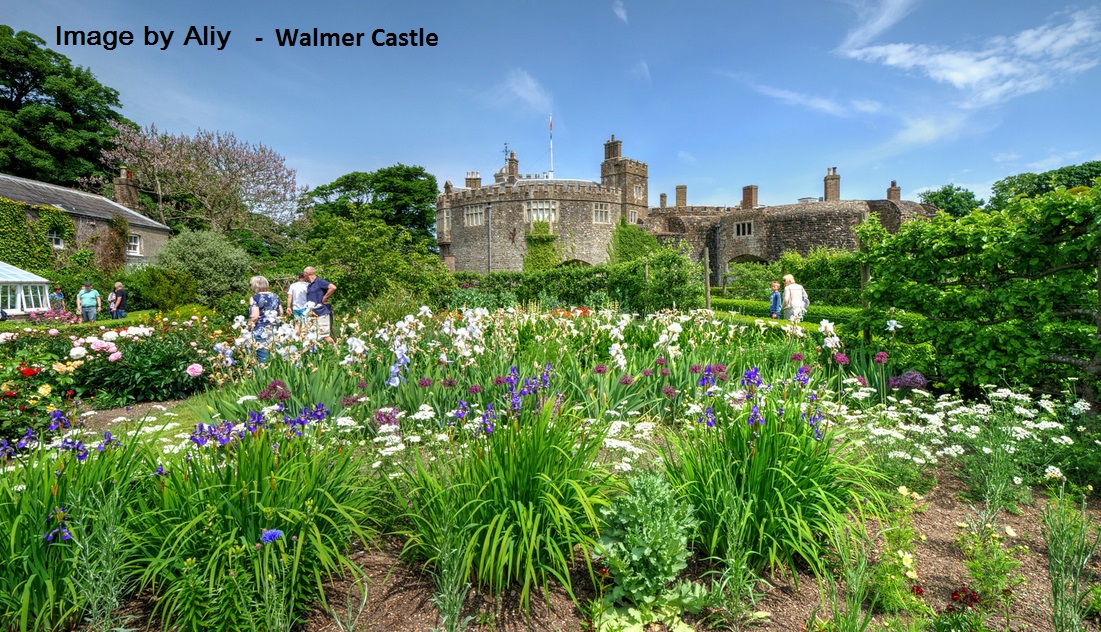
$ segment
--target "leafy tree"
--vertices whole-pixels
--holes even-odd
[[[1005,208],[1013,198],[1018,196],[1035,197],[1062,187],[1069,189],[1077,187],[1090,186],[1094,179],[1101,177],[1101,161],[1093,161],[1076,165],[1066,166],[1039,174],[1027,172],[1007,177],[994,183],[992,187],[992,196],[988,204],[991,209],[998,210]]]
[[[429,251],[436,252],[434,229],[435,223],[435,204],[438,188],[436,178],[420,166],[408,166],[400,163],[372,172],[353,172],[340,177],[331,183],[317,187],[308,194],[314,212],[323,212],[349,220],[356,209],[370,208],[375,216],[391,227],[401,228],[411,233],[414,242],[425,242]]]
[[[636,225],[628,224],[625,220],[621,220],[614,230],[612,240],[608,248],[609,259],[608,264],[613,265],[638,260],[660,249],[657,239]]]
[[[921,313],[929,318],[901,333],[913,341],[927,341],[935,347],[938,378],[952,387],[1018,381],[1042,385],[1078,372],[1083,395],[1096,403],[1096,383],[1101,374],[1101,305],[1096,291],[1101,263],[1101,179],[1091,188],[1068,190],[1062,186],[1035,198],[1013,198],[1003,211],[977,211],[957,220],[941,214],[927,222],[907,222],[893,237],[872,221],[857,229],[873,274],[866,295],[872,303],[871,317],[881,332],[889,309],[896,308]]]
[[[248,287],[250,260],[245,251],[229,242],[223,234],[210,231],[189,231],[185,230],[167,242],[157,255],[156,262],[158,266],[182,273],[188,273],[196,282],[195,292],[197,300],[203,304],[212,306],[227,295],[245,292]]]
[[[245,229],[271,232],[272,222],[283,223],[293,218],[301,191],[297,185],[295,170],[287,167],[283,156],[267,146],[239,140],[231,133],[198,130],[194,136],[161,132],[153,124],[143,129],[128,124],[112,123],[117,132],[116,148],[103,152],[104,163],[114,166],[125,165],[133,171],[141,189],[153,196],[155,207],[154,217],[165,224],[218,231],[235,231]]]
[[[924,192],[918,195],[922,203],[932,205],[946,212],[954,217],[963,217],[984,204],[983,199],[977,199],[973,191],[953,184],[947,184],[938,189]]]
[[[72,65],[68,57],[44,47],[46,41],[27,31],[16,32],[9,26],[0,24],[0,171],[37,180],[73,186],[79,179],[102,175],[99,166],[100,152],[110,144],[114,131],[108,123],[124,120],[114,108],[120,107],[118,92],[99,83],[89,69]]]

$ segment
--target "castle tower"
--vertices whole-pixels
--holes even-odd
[[[824,178],[824,201],[831,202],[840,200],[840,177],[837,173],[837,167],[830,167],[827,174]]]
[[[648,208],[648,164],[622,157],[622,141],[617,139],[612,135],[611,139],[604,143],[604,160],[601,164],[601,185],[618,188],[621,192],[619,216],[632,224],[647,216]]]
[[[890,186],[887,190],[887,200],[895,202],[901,202],[901,190],[898,186],[896,181],[892,180]]]

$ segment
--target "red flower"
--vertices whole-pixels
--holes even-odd
[[[924,589],[919,585],[915,585],[911,587],[911,592],[916,596],[920,596],[924,595]]]
[[[21,368],[20,371],[24,377],[31,377],[35,376],[41,372],[41,368]]]
[[[4,397],[13,398],[17,395],[14,391],[8,391],[3,394]]]

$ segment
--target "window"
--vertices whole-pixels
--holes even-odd
[[[557,202],[550,200],[533,200],[525,203],[525,221],[529,223],[537,221],[552,223],[556,222],[557,218]]]
[[[0,285],[0,309],[10,312],[14,312],[16,309],[17,291],[17,286],[11,285]]]
[[[485,219],[485,206],[481,205],[474,205],[470,206],[464,207],[464,226],[479,226],[484,225]]]
[[[45,286],[41,285],[29,285],[22,285],[23,295],[23,311],[42,310],[49,307],[48,298]]]
[[[735,236],[751,236],[753,233],[752,227],[753,228],[752,222],[741,222],[735,224]]]
[[[132,234],[128,236],[127,253],[129,255],[139,256],[142,254],[141,247],[141,236]]]
[[[631,224],[638,224],[638,211],[634,210],[628,210],[628,222]]]
[[[637,199],[641,199],[643,196],[643,186],[636,184],[634,187],[634,197]]]
[[[64,240],[59,233],[55,230],[50,230],[47,235],[49,241],[54,249],[61,250],[65,248],[65,244]]]
[[[451,218],[450,209],[444,209],[442,216],[442,231],[445,235],[450,233],[451,227]]]
[[[607,203],[594,202],[593,207],[593,222],[607,224],[612,222],[610,209],[610,205]]]

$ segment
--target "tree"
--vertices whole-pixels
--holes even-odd
[[[974,209],[982,207],[985,202],[981,199],[977,199],[974,193],[968,189],[951,184],[947,184],[938,189],[924,192],[919,195],[921,203],[935,206],[953,216],[959,218],[971,213]]]
[[[313,212],[323,212],[349,220],[353,211],[365,207],[370,208],[378,218],[390,226],[408,231],[416,242],[424,242],[430,252],[435,252],[435,200],[439,192],[435,177],[419,166],[409,166],[400,163],[372,172],[353,172],[340,177],[331,183],[317,187],[310,192],[309,197]]]
[[[100,152],[109,145],[115,132],[108,123],[124,120],[114,108],[120,107],[118,92],[99,83],[89,69],[72,65],[68,57],[44,47],[44,40],[26,31],[15,32],[10,26],[0,24],[0,171],[27,178],[70,186],[85,178],[103,175],[99,167]]]
[[[248,288],[249,257],[242,249],[232,244],[221,234],[209,231],[202,232],[185,230],[168,241],[158,254],[156,260],[157,265],[177,272],[189,274],[196,281],[196,296],[201,303],[212,306],[228,295],[243,292]]]
[[[155,207],[154,218],[166,224],[219,231],[256,230],[272,229],[271,222],[284,223],[293,218],[301,191],[296,183],[296,171],[285,165],[285,158],[267,146],[239,140],[231,133],[198,130],[194,136],[161,132],[153,124],[143,129],[128,124],[112,123],[117,132],[116,148],[103,152],[104,163],[114,166],[126,166],[133,171],[141,190],[153,196]]]
[[[988,205],[991,209],[998,210],[1005,208],[1013,198],[1020,196],[1035,197],[1054,190],[1059,187],[1070,189],[1077,187],[1090,186],[1094,179],[1101,177],[1101,161],[1093,161],[1075,165],[1066,166],[1039,174],[1027,172],[1007,177],[994,183],[992,187],[992,195]]]

